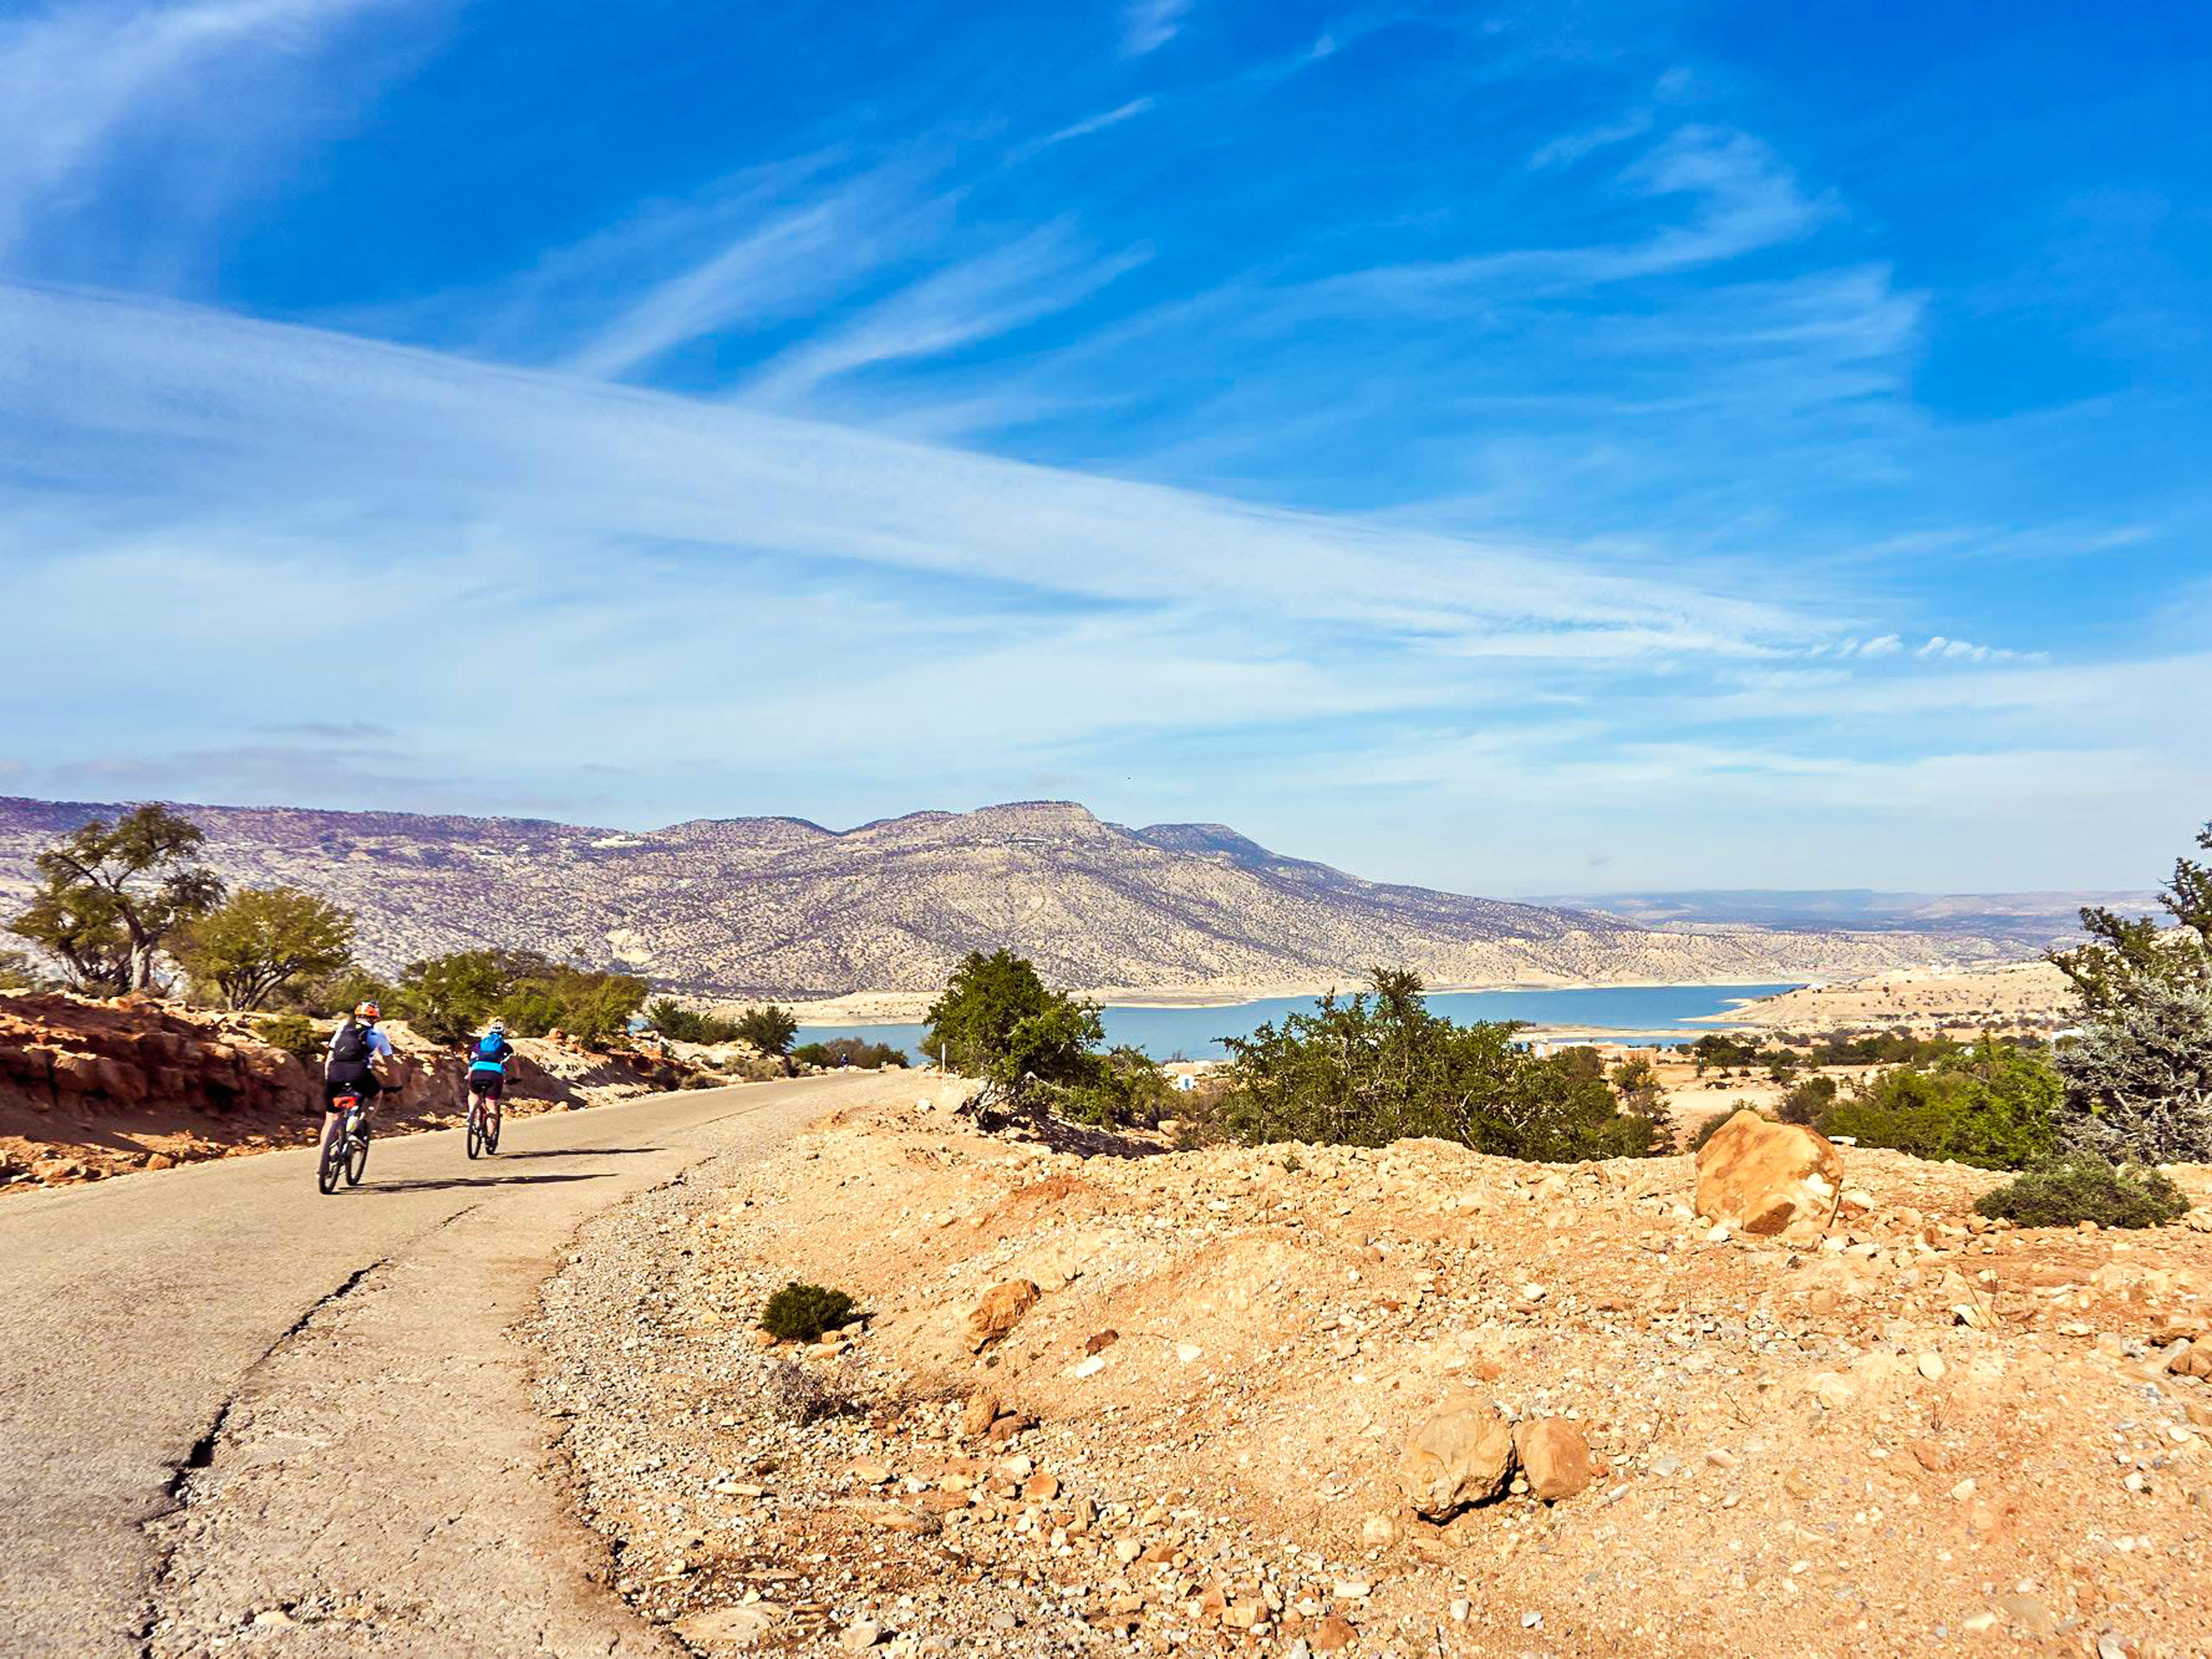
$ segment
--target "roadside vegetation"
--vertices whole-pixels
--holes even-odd
[[[974,950],[961,963],[925,1016],[925,1050],[956,1071],[982,1079],[985,1090],[978,1109],[1055,1114],[1077,1122],[1102,1126],[1156,1123],[1169,1109],[1173,1096],[1159,1065],[1135,1048],[1104,1049],[1100,1006],[1045,987],[1031,963],[1002,949],[988,956]]]
[[[891,1045],[850,1037],[846,1037],[801,1045],[792,1051],[792,1059],[801,1064],[824,1069],[877,1069],[884,1067],[908,1067],[912,1062],[905,1052]]]
[[[1623,1097],[1647,1098],[1633,1071],[1617,1096],[1593,1050],[1576,1049],[1539,1058],[1517,1039],[1517,1023],[1456,1023],[1428,1011],[1419,976],[1408,971],[1378,968],[1371,973],[1372,992],[1319,999],[1312,1014],[1293,1014],[1243,1038],[1224,1039],[1230,1056],[1211,1116],[1227,1137],[1251,1144],[1285,1141],[1377,1147],[1407,1136],[1433,1136],[1503,1155],[1548,1162],[1640,1154],[1657,1148],[1662,1139],[1654,1117],[1622,1108]]]

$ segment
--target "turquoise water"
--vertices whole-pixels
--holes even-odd
[[[1702,1028],[1684,1023],[1700,1016],[1725,1014],[1738,1002],[1796,988],[1788,983],[1724,986],[1695,985],[1437,993],[1427,998],[1433,1012],[1459,1022],[1512,1020],[1542,1027],[1570,1027],[1602,1034],[1607,1040],[1675,1044],[1694,1040]],[[1223,1036],[1243,1036],[1289,1012],[1310,1010],[1314,1000],[1310,995],[1204,1007],[1107,1007],[1103,1012],[1108,1043],[1136,1046],[1156,1060],[1221,1058]],[[918,1023],[843,1026],[801,1025],[800,1043],[849,1036],[893,1045],[919,1058],[924,1026]]]

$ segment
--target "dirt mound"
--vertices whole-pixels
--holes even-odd
[[[106,1001],[41,992],[0,994],[0,1192],[95,1179],[131,1171],[308,1143],[321,1125],[320,1071],[266,1040],[248,1017],[191,1010],[137,995]],[[651,1055],[592,1053],[545,1039],[521,1039],[509,1106],[517,1115],[588,1105],[679,1086],[690,1070]],[[463,1062],[456,1051],[435,1049],[396,1022],[386,1027],[397,1054],[391,1071],[397,1086],[379,1104],[379,1133],[403,1133],[457,1122]]]
[[[1731,1236],[1695,1218],[1687,1156],[1548,1168],[1421,1141],[1376,1150],[1283,1147],[1077,1160],[907,1109],[836,1124],[663,1220],[594,1326],[588,1278],[557,1283],[561,1400],[594,1521],[616,1539],[625,1593],[713,1652],[737,1629],[773,1645],[840,1634],[918,1653],[1103,1647],[1558,1654],[1897,1652],[1992,1630],[2088,1651],[2181,1655],[2212,1622],[2212,1231],[2022,1232],[1971,1213],[1986,1173],[1847,1148],[1840,1209],[1827,1236],[1791,1242]],[[1473,1389],[1514,1422],[1520,1465],[1503,1496],[1418,1515],[1398,1479],[1407,1449],[1439,1404]],[[855,1292],[870,1317],[791,1360],[758,1349],[752,1323],[768,1293],[794,1277]],[[980,1356],[969,1322],[995,1287],[1024,1281],[1040,1294]],[[2202,1201],[2212,1170],[2182,1177]]]

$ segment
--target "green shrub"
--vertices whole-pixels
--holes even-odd
[[[1217,1118],[1223,1131],[1249,1144],[1279,1141],[1380,1146],[1408,1136],[1437,1136],[1500,1155],[1554,1162],[1641,1154],[1656,1149],[1660,1130],[1649,1118],[1621,1110],[1593,1052],[1584,1048],[1539,1058],[1517,1041],[1516,1023],[1457,1024],[1427,1011],[1418,976],[1380,968],[1372,974],[1373,998],[1363,992],[1343,1002],[1325,995],[1311,1014],[1294,1013],[1244,1037],[1223,1039],[1230,1054]]]
[[[314,1023],[301,1014],[287,1013],[260,1020],[254,1028],[264,1041],[289,1053],[312,1070],[321,1062],[325,1042]]]
[[[1800,1079],[1787,1090],[1777,1115],[1783,1122],[1817,1128],[1823,1123],[1838,1100],[1838,1084],[1834,1077],[1816,1076]]]
[[[762,1311],[759,1326],[780,1340],[814,1342],[826,1331],[842,1327],[859,1315],[859,1306],[848,1293],[792,1281],[772,1294]]]
[[[886,1066],[906,1067],[911,1063],[904,1052],[886,1043],[872,1043],[852,1036],[805,1044],[794,1050],[791,1058],[800,1063],[825,1069],[836,1069],[842,1066],[872,1069]]]
[[[1902,1065],[1880,1073],[1848,1100],[1839,1102],[1814,1123],[1825,1135],[1852,1137],[1860,1146],[1887,1147],[1931,1160],[1949,1159],[1987,1168],[2020,1170],[2048,1159],[2056,1147],[2058,1109],[2064,1091],[2057,1074],[2040,1054],[1996,1042],[1986,1034],[1974,1047],[1939,1058],[1928,1066]]]
[[[2030,1171],[1983,1195],[1975,1204],[1976,1211],[1986,1217],[2008,1218],[2022,1227],[2071,1226],[2087,1219],[2103,1228],[2146,1228],[2177,1219],[2190,1208],[2184,1194],[2158,1170],[2114,1166],[2091,1154],[2078,1154]]]

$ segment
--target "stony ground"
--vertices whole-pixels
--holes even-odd
[[[535,1337],[588,1517],[612,1541],[620,1592],[701,1652],[883,1645],[893,1652],[1241,1651],[1552,1655],[2041,1651],[2139,1656],[2202,1654],[2212,1618],[2212,1384],[2185,1374],[2207,1332],[2212,1233],[2179,1225],[2145,1234],[2019,1231],[1970,1215],[1986,1173],[1848,1149],[1844,1214],[1822,1243],[1719,1239],[1690,1215],[1688,1157],[1546,1168],[1419,1141],[1385,1149],[1067,1150],[980,1135],[938,1100],[834,1122],[753,1169],[706,1170],[594,1225],[546,1290]],[[1438,1529],[1415,1518],[1393,1479],[1402,1446],[1439,1399],[1472,1383],[1514,1414],[1576,1420],[1607,1465],[1590,1491],[1550,1506],[1518,1491]],[[855,1292],[868,1318],[805,1351],[763,1349],[753,1323],[766,1295],[794,1277]],[[992,1287],[1026,1279],[1042,1292],[1001,1344],[971,1353],[968,1319]],[[2185,1171],[2193,1194],[2212,1195],[2212,1171]]]

